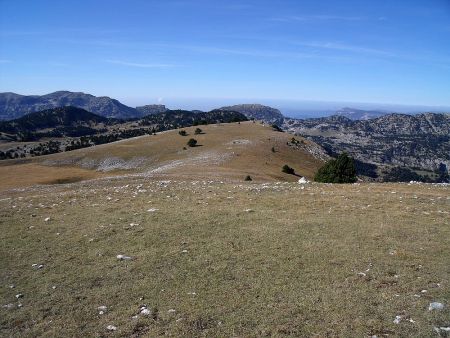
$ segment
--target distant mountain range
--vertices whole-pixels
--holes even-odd
[[[284,117],[281,112],[277,109],[259,104],[241,104],[237,105],[229,106],[219,108],[219,110],[234,111],[242,113],[250,119],[261,120],[265,121],[266,123],[270,123],[277,124],[281,125],[284,121]]]
[[[346,117],[352,120],[367,120],[383,116],[384,115],[389,114],[389,112],[379,111],[369,110],[371,111],[358,109],[346,107],[335,112],[335,115]]]
[[[9,120],[18,118],[30,113],[59,107],[70,106],[81,108],[98,115],[109,118],[134,118],[144,116],[141,112],[134,108],[129,107],[121,103],[117,100],[107,97],[97,97],[92,95],[79,92],[61,91],[56,92],[40,96],[36,95],[25,96],[13,93],[0,93],[0,120]]]
[[[163,105],[146,105],[133,108],[125,105],[114,99],[107,97],[98,97],[80,92],[60,91],[40,96],[36,95],[26,96],[13,93],[0,93],[0,120],[10,120],[19,118],[27,114],[44,110],[60,107],[69,106],[81,108],[98,115],[109,118],[131,119],[164,112],[170,110]],[[263,120],[268,123],[282,124],[284,117],[278,109],[258,104],[241,104],[237,105],[219,108],[218,110],[238,112],[244,114],[247,118],[252,119]]]
[[[331,116],[318,118],[298,119],[285,118],[278,109],[258,104],[243,104],[223,107],[209,112],[166,109],[165,105],[148,105],[135,108],[128,107],[113,99],[106,97],[96,97],[88,94],[67,92],[57,92],[41,96],[26,96],[10,93],[0,94],[0,117],[21,116],[8,121],[0,121],[0,145],[4,151],[1,159],[34,156],[116,141],[121,139],[148,134],[159,131],[195,125],[244,121],[248,119],[261,120],[266,123],[275,124],[292,133],[306,137],[320,145],[332,156],[342,152],[347,152],[357,160],[359,173],[374,178],[382,174],[383,169],[395,167],[427,172],[430,177],[438,170],[447,171],[450,166],[450,115],[446,114],[429,113],[413,115],[401,114],[391,114],[381,111],[369,111],[345,107],[341,109]],[[25,145],[16,149],[8,146],[9,141],[44,142],[48,145]],[[59,106],[34,112],[34,110],[52,105]],[[407,174],[402,177],[417,177]],[[75,107],[67,106],[74,103]]]

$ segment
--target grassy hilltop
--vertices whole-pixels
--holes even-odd
[[[180,130],[172,130],[160,133],[68,152],[20,160],[8,160],[0,162],[0,175],[5,178],[0,184],[0,189],[37,184],[51,184],[61,182],[71,182],[108,176],[137,175],[156,178],[172,177],[194,179],[210,178],[242,181],[248,174],[257,181],[298,180],[297,176],[282,174],[281,169],[285,163],[296,169],[298,174],[311,178],[323,162],[324,156],[316,144],[296,136],[296,142],[292,143],[292,135],[275,131],[269,126],[264,126],[258,123],[244,122],[239,124],[235,123],[201,126],[202,134],[195,134],[196,127],[183,128],[187,133],[186,137],[178,135]],[[199,142],[197,147],[189,148],[187,143],[190,138],[194,138]],[[312,155],[318,153],[319,157]]]
[[[0,197],[1,242],[0,335],[7,337],[57,336],[62,337],[153,337],[157,336],[244,337],[278,336],[295,337],[430,337],[447,334],[438,328],[449,326],[450,196],[449,186],[414,184],[297,184],[298,177],[281,173],[282,164],[288,164],[300,174],[310,178],[323,161],[311,155],[312,144],[290,144],[291,136],[257,124],[242,123],[202,127],[204,134],[194,135],[195,127],[185,129],[189,135],[184,137],[173,131],[26,161],[7,161],[0,168],[2,177]],[[190,137],[196,138],[201,146],[182,150]],[[445,309],[428,311],[430,302],[443,302]],[[244,183],[245,174],[255,179]]]

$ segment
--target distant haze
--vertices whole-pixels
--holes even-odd
[[[181,109],[194,110],[194,109],[206,111],[224,106],[231,105],[249,103],[257,103],[273,107],[280,110],[286,117],[303,118],[332,115],[338,110],[344,107],[348,107],[365,110],[374,110],[386,112],[406,113],[410,114],[426,112],[439,112],[450,113],[450,107],[442,106],[426,106],[379,103],[347,102],[333,102],[305,100],[286,100],[272,99],[250,98],[158,98],[148,98],[150,99],[136,98],[131,99],[123,98],[118,98],[121,102],[133,107],[148,104],[164,104],[170,109]]]

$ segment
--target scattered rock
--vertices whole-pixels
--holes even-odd
[[[305,178],[305,177],[301,177],[298,181],[299,184],[306,184],[310,182]]]
[[[177,311],[174,309],[170,309],[169,308],[168,313],[174,313]]]
[[[151,212],[155,212],[159,210],[160,209],[155,208],[151,208],[146,211]]]
[[[25,296],[23,294],[19,293],[20,294],[16,294],[15,297],[18,299],[22,298]]]
[[[144,306],[140,308],[140,314],[143,315],[147,316],[151,314],[151,311],[145,306]]]
[[[394,320],[393,323],[395,324],[399,324],[402,318],[402,316],[398,315],[397,315]]]
[[[120,260],[132,260],[132,257],[120,254],[118,256],[117,254],[117,259]]]
[[[117,329],[117,327],[113,325],[109,325],[105,328],[109,331],[116,331]]]
[[[450,332],[450,326],[446,327],[434,327],[435,333],[436,331],[439,335],[441,331],[446,332]]]
[[[430,304],[428,308],[429,311],[436,310],[440,310],[444,309],[444,304],[439,302],[434,302],[430,303]]]
[[[51,220],[51,219],[52,218],[48,217],[43,220],[46,222],[47,222]]]

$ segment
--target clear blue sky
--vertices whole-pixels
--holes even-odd
[[[280,99],[369,102],[450,106],[450,0],[349,0],[301,1],[231,0],[225,1],[203,0],[77,0],[31,0],[0,0],[0,91],[11,91],[23,94],[42,94],[62,89],[111,96],[131,105],[188,99],[195,100],[218,98],[253,99]]]

